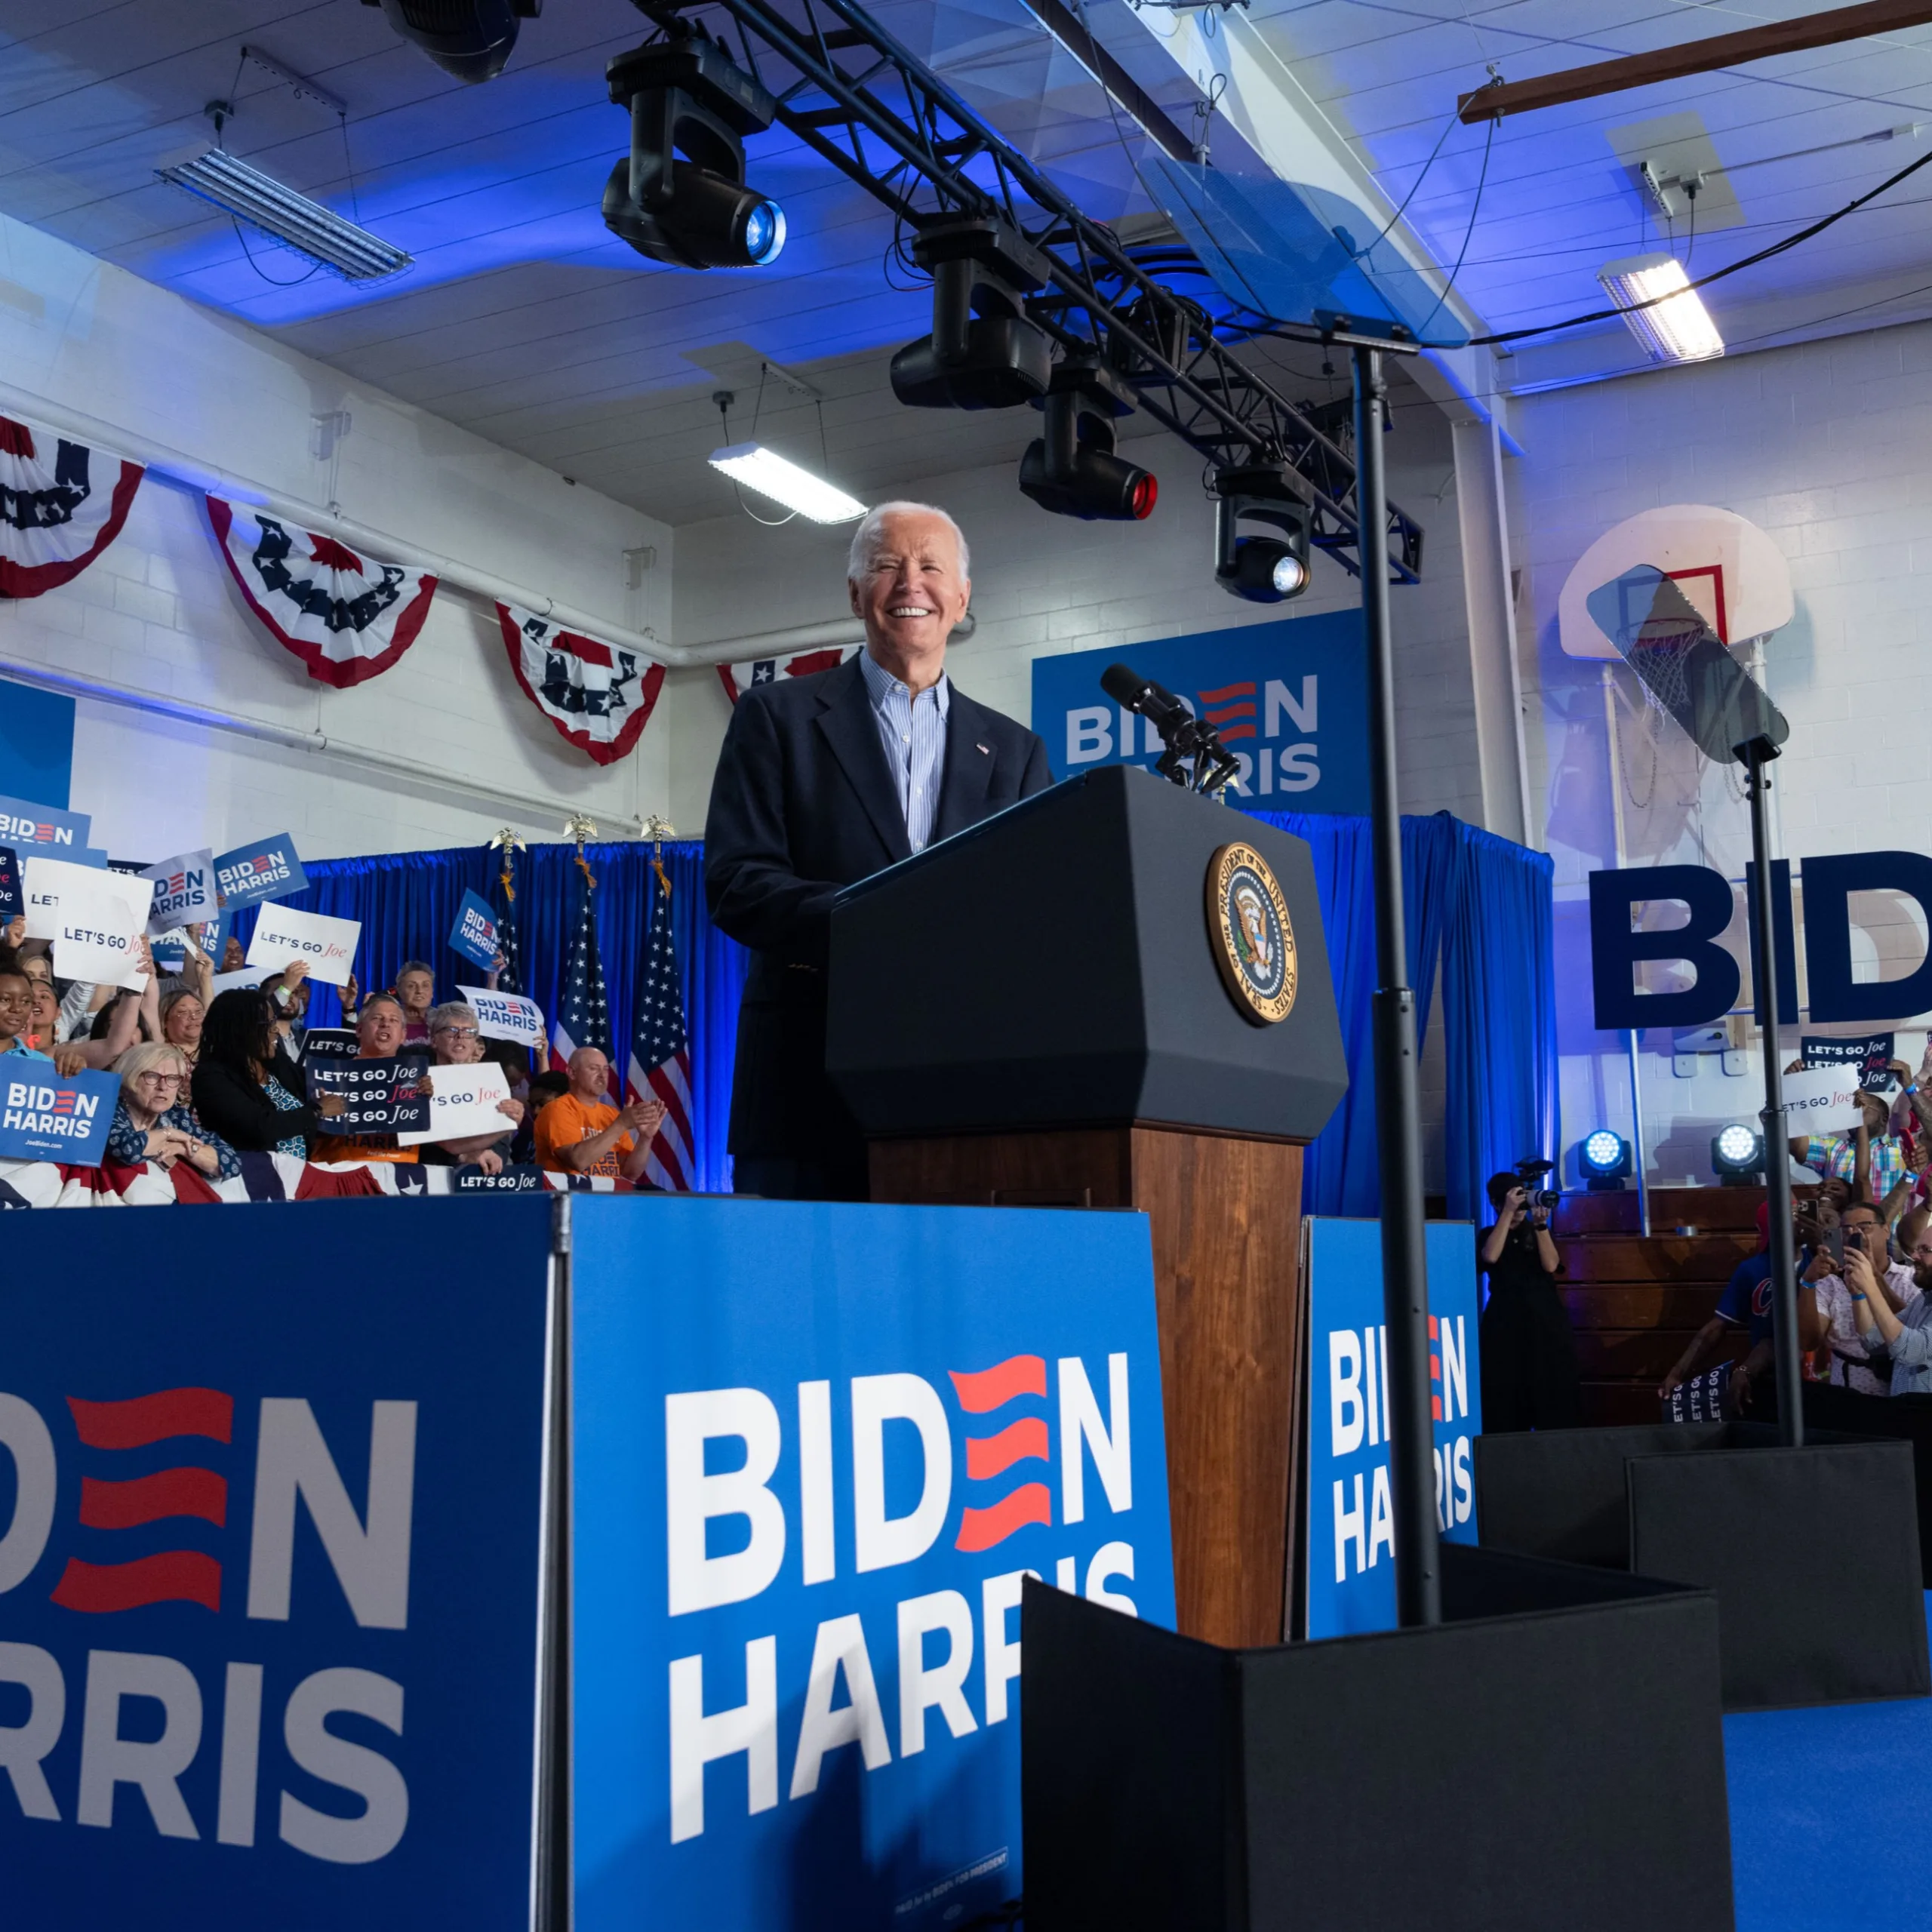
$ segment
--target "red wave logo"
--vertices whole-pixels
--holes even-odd
[[[1014,1356],[983,1371],[973,1374],[949,1373],[961,1408],[971,1414],[982,1414],[1001,1407],[1020,1395],[1047,1395],[1046,1371],[1043,1357],[1030,1355]]]
[[[110,1450],[135,1448],[180,1435],[202,1435],[226,1444],[232,1438],[232,1398],[223,1392],[202,1388],[178,1388],[121,1401],[94,1401],[67,1398],[81,1441],[88,1447]]]
[[[991,1506],[983,1509],[966,1507],[955,1547],[971,1554],[987,1550],[1029,1524],[1051,1525],[1051,1516],[1049,1491],[1044,1482],[1034,1481],[1025,1484]]]
[[[163,1552],[122,1564],[101,1565],[70,1558],[51,1600],[67,1609],[88,1614],[109,1614],[175,1600],[195,1602],[212,1611],[219,1612],[221,1582],[220,1565],[214,1558],[201,1552],[183,1550]]]
[[[964,1507],[955,1548],[973,1554],[990,1549],[1029,1524],[1051,1524],[1051,1497],[1046,1483],[1035,1480],[1022,1484],[988,1507]],[[1044,1358],[1035,1355],[1016,1355],[979,1373],[949,1372],[961,1407],[969,1414],[983,1414],[1026,1395],[1042,1398],[1048,1394]],[[968,1479],[981,1482],[995,1479],[1023,1460],[1050,1460],[1049,1433],[1044,1418],[1031,1417],[1018,1419],[991,1436],[965,1438]]]
[[[219,1613],[222,1578],[220,1561],[205,1552],[183,1549],[156,1552],[125,1562],[103,1564],[70,1557],[51,1598],[64,1608],[88,1614],[111,1614],[168,1601],[187,1601]],[[225,1392],[186,1386],[112,1401],[66,1398],[82,1444],[91,1448],[112,1452],[137,1449],[181,1436],[198,1435],[226,1444],[232,1441],[233,1399]],[[228,1487],[224,1476],[199,1466],[180,1466],[123,1480],[82,1478],[79,1521],[83,1528],[112,1534],[177,1518],[192,1517],[225,1527]]]

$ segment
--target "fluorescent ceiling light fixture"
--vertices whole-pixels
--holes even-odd
[[[1618,260],[1598,270],[1598,278],[1652,361],[1660,363],[1694,361],[1723,355],[1724,340],[1681,263],[1669,254],[1657,253]]]
[[[217,147],[193,159],[157,171],[162,179],[217,205],[349,281],[369,281],[395,274],[413,264],[412,256]]]
[[[749,442],[721,448],[711,453],[709,463],[736,481],[817,522],[830,525],[853,521],[866,515],[867,506],[834,486],[761,445]]]

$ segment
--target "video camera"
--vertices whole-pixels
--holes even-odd
[[[1513,1164],[1512,1171],[1526,1191],[1525,1208],[1530,1212],[1542,1211],[1554,1215],[1561,1200],[1560,1190],[1537,1189],[1534,1184],[1552,1169],[1555,1162],[1547,1159],[1523,1159]]]

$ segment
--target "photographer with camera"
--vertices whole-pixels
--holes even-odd
[[[1497,1220],[1478,1237],[1478,1266],[1487,1274],[1489,1291],[1479,1327],[1484,1430],[1493,1432],[1580,1426],[1582,1421],[1580,1376],[1574,1340],[1556,1284],[1564,1269],[1549,1229],[1555,1194],[1532,1191],[1530,1184],[1549,1164],[1523,1161],[1515,1172],[1492,1175],[1486,1189]]]

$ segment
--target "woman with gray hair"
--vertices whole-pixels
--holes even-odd
[[[234,1178],[242,1171],[238,1157],[229,1144],[202,1127],[186,1097],[192,1072],[186,1054],[177,1045],[160,1041],[138,1043],[122,1054],[113,1066],[122,1083],[106,1143],[106,1161],[119,1165],[155,1164],[166,1169],[183,1159],[210,1180]]]

